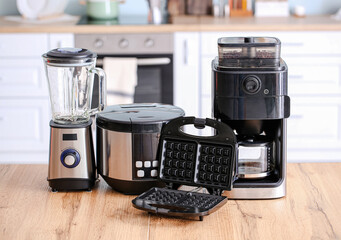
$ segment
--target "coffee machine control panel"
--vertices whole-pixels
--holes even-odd
[[[60,159],[62,164],[67,168],[74,168],[79,164],[80,160],[80,154],[74,149],[65,149],[61,154]]]

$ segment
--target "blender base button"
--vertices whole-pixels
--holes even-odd
[[[157,170],[152,170],[151,172],[151,176],[154,177],[156,177],[158,174]]]
[[[153,161],[152,164],[153,167],[158,167],[158,161]]]
[[[136,161],[135,165],[137,169],[138,168],[142,168],[142,161]]]
[[[64,163],[69,166],[73,165],[74,164],[76,160],[74,156],[72,155],[67,155],[64,159]]]
[[[145,161],[144,164],[145,169],[146,168],[150,168],[151,166],[151,161]]]
[[[137,172],[137,176],[140,177],[144,177],[145,174],[143,170],[138,170]]]

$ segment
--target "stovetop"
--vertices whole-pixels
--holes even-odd
[[[92,19],[86,16],[82,16],[77,25],[107,25],[109,26],[114,25],[151,25],[153,24],[148,22],[148,16],[140,15],[142,16],[135,16],[137,15],[131,16],[126,16],[122,15],[117,19],[106,20],[102,20]],[[168,18],[166,15],[163,19],[161,24],[167,24],[168,22]]]

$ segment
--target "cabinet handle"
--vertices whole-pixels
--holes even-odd
[[[292,79],[303,79],[303,75],[289,75],[289,77],[287,78]]]
[[[302,119],[303,117],[303,115],[290,115],[290,119]]]
[[[172,61],[170,60],[172,59],[164,57],[166,58],[138,58],[137,61],[137,65],[140,66],[146,66],[163,65],[167,65]],[[96,66],[103,66],[103,59],[97,59],[96,64]]]
[[[67,43],[66,45],[64,40],[59,40],[57,43],[57,47],[60,48],[67,47]]]
[[[183,43],[183,50],[184,54],[183,56],[184,64],[187,65],[188,63],[188,43],[186,38]]]
[[[302,43],[296,43],[292,42],[294,43],[290,43],[286,42],[288,43],[282,43],[282,46],[295,47],[300,47],[304,46],[304,43],[300,42]]]

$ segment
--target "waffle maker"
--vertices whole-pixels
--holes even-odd
[[[234,180],[237,143],[236,137],[231,128],[222,122],[210,119],[202,119],[191,117],[181,117],[171,121],[163,127],[161,134],[159,146],[159,159],[160,163],[159,172],[159,180],[166,184],[165,188],[154,187],[135,198],[132,202],[135,208],[158,214],[187,218],[198,217],[203,221],[203,216],[207,215],[217,210],[227,202],[227,197],[221,196],[222,190],[231,190],[232,184]],[[200,130],[208,126],[216,129],[217,135],[207,137],[195,136],[184,133],[181,129],[184,125],[193,125]],[[206,188],[209,194],[179,190],[176,189],[181,185]]]

